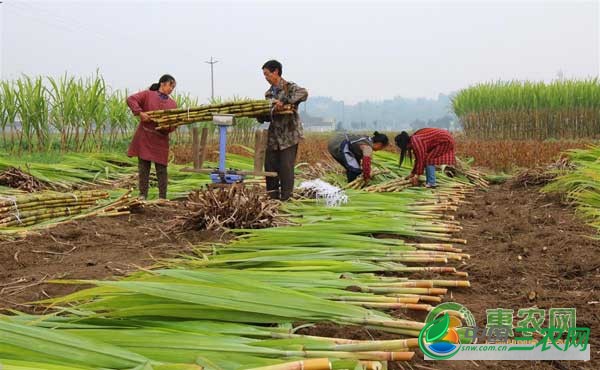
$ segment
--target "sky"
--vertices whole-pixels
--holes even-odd
[[[283,63],[283,77],[307,88],[311,96],[328,96],[351,104],[364,100],[379,100],[397,97],[435,97],[440,93],[449,93],[476,83],[497,80],[553,80],[561,70],[566,78],[598,77],[600,72],[600,1],[332,1],[221,1],[145,0],[9,1],[0,4],[0,72],[3,79],[15,78],[22,74],[58,76],[66,72],[78,76],[89,76],[98,69],[112,88],[144,89],[166,72],[176,77],[178,91],[191,93],[205,102],[211,94],[209,58],[213,55],[218,62],[214,65],[215,95],[225,97],[240,96],[260,98],[268,87],[260,69],[265,61],[275,58]]]

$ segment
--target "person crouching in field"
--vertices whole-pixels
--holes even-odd
[[[158,110],[172,109],[177,108],[177,104],[170,96],[176,85],[176,81],[172,76],[165,74],[147,90],[142,91],[128,97],[127,103],[133,114],[140,117],[140,121],[127,153],[128,157],[138,157],[139,181],[139,191],[141,199],[146,199],[148,195],[149,180],[151,163],[154,162],[158,179],[159,199],[166,199],[168,178],[167,171],[169,148],[169,135],[176,128],[156,130],[156,124],[150,118],[146,112]]]
[[[264,167],[266,172],[276,172],[278,177],[266,177],[266,187],[270,198],[285,201],[292,196],[294,184],[294,171],[299,142],[302,137],[302,128],[298,111],[299,103],[306,101],[308,94],[307,90],[292,82],[287,81],[282,78],[282,64],[274,59],[265,63],[262,68],[264,77],[271,86],[264,96],[273,102],[273,113],[285,109],[284,105],[291,105],[294,110],[293,114],[277,115],[273,114],[269,117],[259,118],[261,122],[270,121]]]
[[[411,158],[414,153],[414,164],[411,173],[407,178],[415,186],[419,184],[419,176],[423,174],[424,169],[426,174],[426,182],[425,186],[431,188],[436,187],[435,165],[455,165],[456,161],[455,156],[455,142],[451,134],[446,130],[435,128],[424,128],[418,130],[411,135],[404,131],[395,137],[396,145],[401,149],[400,160],[400,167],[407,153]]]
[[[332,157],[345,168],[348,182],[355,180],[358,176],[362,174],[365,181],[368,182],[371,176],[371,160],[373,151],[378,151],[385,148],[389,144],[389,140],[387,136],[376,131],[372,137],[346,134],[338,134],[329,141],[328,146],[328,150]]]

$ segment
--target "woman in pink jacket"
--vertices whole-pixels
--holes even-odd
[[[151,163],[154,162],[158,180],[159,198],[166,199],[168,178],[167,173],[167,168],[169,149],[169,134],[176,129],[169,129],[157,130],[156,125],[149,117],[146,112],[158,110],[172,109],[177,108],[177,103],[169,96],[177,85],[175,80],[170,74],[161,76],[158,83],[155,83],[148,89],[127,97],[127,103],[133,114],[140,117],[140,123],[135,133],[127,153],[128,157],[138,157],[139,181],[139,192],[141,198],[146,199],[148,195],[149,178]]]

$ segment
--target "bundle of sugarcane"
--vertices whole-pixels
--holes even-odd
[[[487,188],[489,187],[489,183],[484,174],[481,172],[474,169],[469,169],[464,172],[464,175],[468,178],[470,182],[482,188]]]
[[[381,310],[399,309],[429,311],[432,307],[427,302],[441,302],[441,296],[445,295],[450,287],[459,288],[469,287],[470,283],[465,280],[454,280],[428,279],[410,280],[405,278],[387,277],[368,274],[342,274],[323,271],[270,271],[258,268],[267,264],[274,267],[277,259],[288,259],[287,266],[294,260],[306,266],[319,260],[317,254],[323,254],[322,260],[328,260],[328,255],[342,261],[343,249],[338,249],[340,259],[333,254],[314,251],[315,259],[305,258],[309,254],[297,253],[290,248],[289,250],[272,250],[267,253],[255,252],[240,254],[231,254],[214,262],[191,257],[187,262],[188,270],[159,270],[160,274],[181,279],[199,279],[201,274],[194,270],[202,266],[207,268],[211,265],[215,265],[217,269],[201,270],[218,274],[225,272],[223,262],[228,261],[246,265],[246,269],[227,270],[227,275],[238,276],[242,279],[250,279],[291,289],[320,298],[352,305]],[[346,259],[370,259],[360,256],[360,252],[347,254]],[[435,260],[422,251],[417,251],[423,261]],[[407,253],[405,259],[417,260],[415,256]]]
[[[442,166],[442,172],[448,176],[453,178],[460,174],[464,176],[473,184],[482,188],[489,188],[489,183],[486,179],[483,173],[471,167],[465,162],[460,160],[461,159],[456,158],[456,167],[448,166]]]
[[[371,185],[364,188],[363,190],[370,192],[397,192],[401,191],[406,188],[411,186],[410,180],[408,180],[401,178],[397,178],[399,179],[394,179],[383,183]]]
[[[363,176],[359,176],[354,180],[353,181],[348,183],[344,188],[347,189],[352,189],[356,190],[364,188],[368,183],[364,178]],[[380,170],[382,169],[375,169],[371,174],[371,178],[373,178],[379,175],[387,174],[391,171],[386,169]]]
[[[114,201],[104,205],[97,209],[93,211],[77,217],[75,218],[81,218],[93,216],[98,216],[100,217],[126,215],[129,214],[133,211],[140,209],[143,205],[143,203],[141,199],[137,197],[132,197],[131,194],[132,190],[129,190]]]
[[[17,168],[13,167],[9,167],[0,174],[0,185],[6,186],[28,192],[33,192],[49,188],[48,184],[45,183],[27,173],[24,172]]]
[[[269,198],[262,188],[256,186],[247,188],[242,185],[235,185],[230,187],[198,190],[189,194],[186,206],[191,211],[188,215],[178,218],[171,228],[181,228],[185,230],[200,230],[249,229],[263,228],[289,224],[279,212],[280,203]]]
[[[289,114],[294,114],[294,108],[290,105],[286,105],[283,109],[276,112],[272,112],[272,103],[268,100],[247,100],[249,101],[232,102],[208,105],[202,105],[197,107],[186,109],[178,109],[164,110],[148,112],[149,117],[157,124],[157,129],[176,127],[182,125],[206,121],[211,121],[214,114],[233,114],[239,117],[255,118],[265,116],[270,116],[272,113],[276,115]]]
[[[0,197],[0,227],[13,227],[17,226],[22,227],[33,225],[49,219],[65,216],[76,215],[96,205],[98,200],[109,198],[109,193],[102,191],[77,191],[70,193],[47,192],[9,197]]]
[[[139,320],[136,326],[123,325],[119,320],[103,319],[96,322],[76,317],[54,319],[20,315],[0,323],[0,333],[4,334],[12,352],[0,347],[0,359],[5,353],[10,358],[26,358],[27,362],[20,360],[2,361],[11,370],[80,370],[105,369],[190,370],[216,369],[293,370],[362,369],[381,368],[382,364],[375,361],[409,361],[414,353],[409,349],[418,347],[417,339],[365,341],[287,333],[277,327],[264,327],[233,323],[199,320],[182,322],[168,321]],[[56,365],[36,366],[39,361],[51,361]],[[27,348],[28,344],[40,349],[34,353]],[[370,365],[361,366],[363,360]],[[142,365],[133,367],[137,362]]]

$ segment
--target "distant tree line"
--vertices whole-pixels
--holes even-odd
[[[312,97],[299,108],[303,121],[307,123],[314,123],[327,119],[333,119],[337,122],[336,129],[341,130],[370,130],[374,129],[384,131],[412,130],[424,127],[437,127],[451,129],[457,127],[456,118],[451,111],[450,95],[440,94],[436,99],[422,98],[409,98],[397,97],[380,101],[365,101],[351,105],[347,105],[343,102],[329,97]]]

